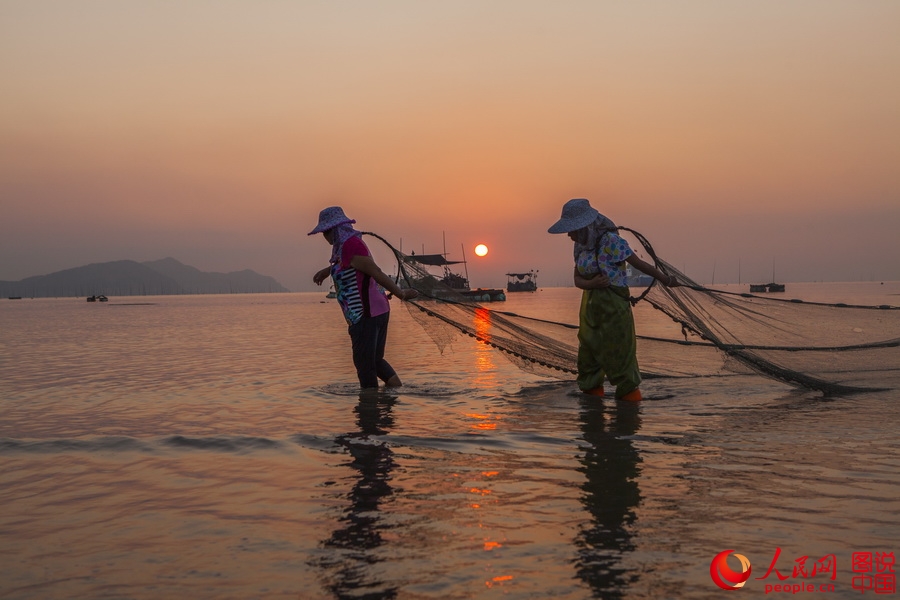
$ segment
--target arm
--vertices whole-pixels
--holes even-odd
[[[322,269],[318,271],[314,274],[313,280],[316,284],[320,286],[323,282],[330,274],[330,266]]]
[[[644,273],[653,277],[667,287],[678,287],[680,284],[674,276],[664,273],[653,265],[646,262],[633,254],[625,261],[635,268]]]
[[[379,268],[371,256],[355,255],[350,262],[350,266],[374,279],[377,283],[394,295],[402,300],[412,299],[418,296],[418,292],[413,289],[403,289]]]
[[[586,278],[579,274],[578,269],[574,268],[574,286],[583,290],[600,289],[608,287],[610,284],[608,276],[602,273],[588,278]]]

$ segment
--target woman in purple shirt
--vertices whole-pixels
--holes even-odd
[[[320,213],[318,224],[308,235],[322,233],[325,239],[333,248],[329,266],[322,269],[314,275],[313,280],[319,286],[330,275],[334,284],[338,301],[347,322],[352,345],[353,360],[361,388],[377,388],[379,378],[389,387],[397,387],[403,384],[392,367],[384,358],[390,310],[389,299],[385,294],[385,289],[402,300],[415,298],[418,294],[414,289],[402,289],[377,266],[359,232],[351,226],[355,221],[346,217],[341,207],[336,206],[323,209]]]

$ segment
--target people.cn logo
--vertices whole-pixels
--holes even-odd
[[[716,555],[712,561],[710,567],[710,573],[713,581],[721,588],[725,590],[736,590],[744,586],[751,574],[751,567],[750,562],[744,555],[734,553],[734,556],[741,562],[741,570],[739,573],[728,566],[727,562],[727,558],[734,550],[726,550]]]

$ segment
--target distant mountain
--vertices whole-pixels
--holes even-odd
[[[128,260],[92,264],[44,275],[27,278],[17,282],[0,281],[0,297],[76,297],[102,294],[108,296],[192,294],[252,293],[289,292],[273,278],[248,270],[226,273],[204,272],[171,258],[159,260],[141,263]]]
[[[281,284],[271,277],[262,275],[248,269],[229,273],[205,272],[181,263],[172,257],[159,260],[141,263],[145,266],[173,280],[185,291],[179,293],[196,294],[289,292]]]

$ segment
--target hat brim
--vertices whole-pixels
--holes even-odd
[[[552,226],[548,229],[548,233],[555,234],[567,233],[581,229],[589,225],[598,218],[599,212],[592,208],[592,211],[578,217],[570,218],[561,218]]]
[[[348,219],[341,220],[335,223],[330,223],[320,224],[310,232],[309,231],[308,235],[312,235],[330,230],[341,225],[346,224],[353,224],[357,221],[348,218]]]

